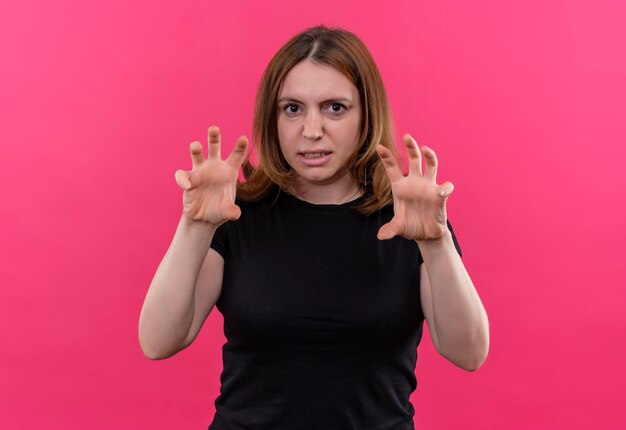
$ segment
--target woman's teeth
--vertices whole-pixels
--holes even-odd
[[[302,155],[306,158],[314,159],[312,158],[320,158],[328,154],[326,153],[319,152],[317,153],[306,153]]]

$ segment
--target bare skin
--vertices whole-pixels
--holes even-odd
[[[183,190],[183,214],[173,241],[155,275],[144,304],[140,319],[140,342],[145,355],[153,359],[166,358],[187,347],[196,337],[204,321],[217,301],[221,290],[224,262],[221,256],[209,247],[216,228],[225,222],[238,219],[242,211],[234,204],[237,175],[245,155],[248,140],[241,136],[227,160],[221,160],[219,130],[213,126],[209,131],[209,154],[206,161],[202,155],[202,144],[194,141],[190,146],[193,167],[191,171],[176,171],[176,181]],[[437,159],[433,150],[425,147],[421,150],[409,135],[405,135],[410,169],[408,175],[403,175],[397,161],[386,148],[379,145],[377,149],[391,182],[394,201],[394,218],[379,229],[378,238],[384,240],[397,236],[417,241],[424,260],[421,270],[421,297],[422,307],[434,345],[443,356],[461,368],[472,371],[480,367],[488,354],[489,336],[487,315],[469,276],[454,246],[446,222],[445,202],[455,187],[449,182],[440,185],[436,183]],[[422,171],[422,153],[425,160],[425,172]]]
[[[166,358],[187,347],[196,337],[204,321],[217,301],[221,290],[223,270],[223,258],[209,246],[218,226],[230,220],[238,219],[242,211],[234,204],[237,176],[247,151],[248,141],[244,136],[239,138],[233,150],[226,160],[222,160],[220,154],[220,135],[218,127],[210,127],[208,134],[208,158],[204,158],[201,142],[191,142],[190,150],[193,167],[191,171],[178,170],[175,174],[176,183],[183,189],[183,214],[171,244],[155,274],[143,305],[139,322],[139,341],[145,355],[152,359]]]
[[[221,141],[219,129],[214,126],[209,128],[208,135],[208,158],[204,159],[202,144],[198,142],[193,142],[189,145],[193,167],[191,171],[178,170],[175,174],[176,183],[184,190],[183,199],[184,215],[193,221],[203,221],[217,227],[227,221],[238,219],[241,213],[239,207],[234,205],[238,172],[244,160],[248,144],[248,139],[244,136],[239,138],[233,150],[226,160],[221,160]]]
[[[434,344],[440,354],[459,367],[471,371],[478,369],[487,357],[489,345],[489,331],[487,315],[470,277],[454,246],[451,234],[447,226],[446,202],[455,187],[449,181],[438,186],[436,177],[438,163],[435,151],[425,146],[420,149],[414,139],[408,134],[403,137],[409,160],[409,172],[405,177],[395,157],[384,147],[379,144],[376,149],[383,162],[391,183],[394,208],[394,218],[379,229],[378,239],[385,240],[398,236],[417,242],[424,260],[420,276],[422,309]],[[425,169],[422,171],[422,157],[425,161]]]

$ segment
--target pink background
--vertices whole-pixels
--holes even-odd
[[[181,190],[174,184],[175,169],[190,169],[188,143],[205,139],[208,125],[220,125],[227,151],[240,133],[250,135],[253,99],[260,74],[275,50],[295,33],[318,23],[343,26],[362,36],[381,68],[395,115],[398,135],[408,132],[437,151],[440,161],[439,180],[456,184],[447,209],[464,252],[464,260],[488,312],[491,326],[491,350],[486,364],[476,373],[463,372],[437,354],[427,334],[419,348],[418,387],[412,398],[417,429],[626,429],[624,375],[626,345],[624,241],[626,114],[626,4],[622,1],[386,1],[374,6],[356,1],[318,1],[293,8],[294,2],[134,2],[28,1],[0,4],[1,237],[0,274],[0,429],[206,429],[213,415],[221,368],[222,317],[213,311],[194,345],[169,360],[154,362],[143,357],[137,339],[137,320],[149,283],[172,238],[181,213]]]

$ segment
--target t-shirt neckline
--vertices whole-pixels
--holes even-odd
[[[320,204],[312,203],[302,200],[295,196],[283,190],[279,192],[286,197],[291,200],[299,206],[306,208],[320,210],[342,210],[349,209],[354,206],[361,204],[365,199],[365,194],[362,195],[350,201],[339,204]]]

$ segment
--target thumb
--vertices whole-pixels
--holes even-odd
[[[187,173],[183,170],[180,169],[175,172],[175,178],[177,185],[181,188],[185,190],[187,190],[191,187],[191,183]]]
[[[387,240],[392,238],[396,236],[398,232],[398,229],[396,225],[393,220],[388,223],[384,224],[379,230],[377,236],[378,240]]]

